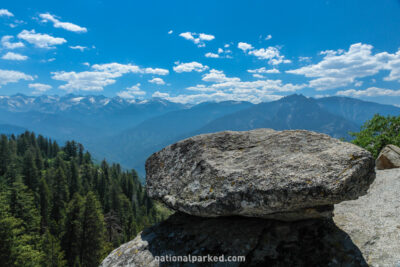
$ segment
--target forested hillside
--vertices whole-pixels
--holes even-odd
[[[0,266],[98,266],[102,258],[118,245],[131,239],[143,228],[163,219],[167,212],[147,197],[135,171],[123,171],[118,164],[111,165],[103,160],[99,166],[93,163],[90,153],[84,150],[83,146],[73,141],[68,142],[61,148],[57,143],[42,136],[36,137],[34,133],[26,132],[17,137],[2,135],[0,144]]]

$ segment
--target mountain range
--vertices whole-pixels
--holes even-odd
[[[118,97],[109,98],[104,96],[79,96],[71,94],[63,96],[29,96],[19,94],[11,96],[0,96],[0,132],[8,134],[22,132],[27,129],[63,142],[67,140],[74,139],[84,144],[99,161],[104,158],[120,163],[127,168],[134,168],[144,175],[144,162],[148,156],[165,146],[184,138],[199,134],[227,130],[249,130],[259,128],[272,128],[277,130],[292,129],[304,129],[325,133],[337,138],[350,139],[349,132],[359,131],[361,125],[375,114],[388,115],[400,115],[400,108],[346,97],[328,97],[315,99],[296,94],[288,96],[276,101],[254,104],[247,102],[230,101],[218,102],[207,102],[196,105],[187,105],[170,102],[159,98],[144,100],[128,100]]]

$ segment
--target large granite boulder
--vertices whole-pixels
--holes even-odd
[[[116,249],[102,262],[101,267],[129,266],[137,267],[176,266],[225,266],[229,267],[242,266],[308,266],[368,266],[360,252],[346,233],[336,227],[331,219],[320,219],[286,222],[256,218],[248,218],[239,216],[233,217],[203,218],[180,213],[176,213],[167,220],[142,232],[133,240]],[[230,256],[245,256],[245,261],[228,262]],[[188,261],[189,254],[195,262],[185,262],[184,255]]]
[[[146,162],[147,193],[150,197],[161,201],[171,208],[188,214],[206,217],[231,216],[236,215],[277,219],[287,221],[332,216],[333,205],[342,201],[356,199],[365,193],[375,177],[374,160],[369,152],[354,145],[331,138],[327,135],[303,130],[275,131],[268,128],[243,132],[235,132],[229,131],[192,137],[169,146],[151,156]]]
[[[398,147],[394,145],[386,145],[381,151],[376,161],[376,166],[378,170],[388,169],[395,168],[400,168],[400,147]]]

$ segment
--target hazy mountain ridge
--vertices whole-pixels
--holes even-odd
[[[383,115],[400,115],[400,108],[393,106],[375,103],[344,97],[308,98],[302,95],[291,95],[276,101],[261,103],[256,105],[248,102],[229,101],[221,102],[207,102],[192,106],[175,103],[156,98],[143,101],[135,100],[126,100],[119,97],[108,98],[104,96],[79,96],[71,94],[64,96],[27,96],[19,94],[12,96],[0,96],[0,123],[8,126],[4,128],[8,131],[26,129],[42,134],[61,141],[73,139],[83,143],[99,159],[106,158],[112,161],[120,162],[125,167],[134,167],[143,175],[145,159],[154,152],[174,142],[197,134],[208,133],[225,130],[249,130],[259,128],[272,128],[277,130],[292,129],[303,129],[326,133],[334,137],[349,137],[348,132],[358,131],[363,122],[369,119],[376,113]]]

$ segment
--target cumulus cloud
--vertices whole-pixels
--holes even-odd
[[[239,42],[238,44],[238,48],[244,51],[245,53],[248,50],[252,50],[254,47],[250,44],[243,42]]]
[[[219,102],[222,101],[247,101],[255,103],[277,100],[283,97],[282,96],[270,94],[257,95],[257,96],[242,94],[233,94],[221,91],[214,92],[210,94],[209,93],[189,94],[182,94],[175,96],[171,96],[167,93],[163,93],[158,91],[151,96],[165,99],[169,101],[179,103],[186,104],[190,103],[191,104],[197,104],[202,102],[213,101]]]
[[[265,38],[265,40],[269,40],[272,39],[272,35],[270,34],[268,34]]]
[[[27,56],[16,53],[11,52],[7,52],[6,54],[2,56],[2,59],[8,60],[23,61],[28,59],[28,57]]]
[[[342,96],[361,97],[366,97],[385,96],[400,96],[400,90],[394,90],[381,88],[375,87],[370,87],[364,90],[357,90],[353,89],[341,91],[339,91],[335,94]]]
[[[156,68],[142,68],[138,66],[130,64],[110,63],[105,64],[95,64],[91,66],[92,70],[91,71],[75,72],[74,71],[70,72],[61,71],[57,72],[52,72],[52,79],[66,82],[66,84],[59,86],[59,88],[70,92],[75,91],[102,91],[107,86],[115,83],[117,78],[129,73],[161,75],[166,75],[170,72],[166,69]]]
[[[167,34],[172,34],[173,32],[173,30],[171,30],[167,32],[169,33]]]
[[[191,41],[197,45],[199,47],[204,47],[205,45],[205,41],[211,41],[216,38],[215,37],[215,36],[209,34],[201,33],[200,33],[185,32],[178,35],[185,39]]]
[[[54,37],[47,34],[36,33],[35,30],[27,31],[28,30],[23,30],[22,32],[18,34],[18,38],[19,38],[39,48],[43,48],[48,49],[54,48],[55,45],[60,45],[66,43],[67,41],[63,38]]]
[[[34,89],[33,94],[41,94],[51,89],[53,87],[50,85],[39,83],[31,83],[33,84],[29,84],[28,87]]]
[[[306,87],[306,84],[299,84],[283,83],[282,80],[267,80],[243,81],[237,77],[229,77],[221,70],[212,69],[202,75],[202,80],[206,84],[199,84],[192,86],[186,88],[190,93],[173,96],[167,93],[158,91],[153,94],[153,97],[160,97],[173,102],[186,103],[198,103],[206,101],[223,101],[227,100],[244,101],[248,101],[254,103],[258,103],[266,101],[276,100],[283,97],[279,94],[287,92],[293,92]]]
[[[205,54],[205,57],[212,58],[232,58],[230,54],[232,52],[228,49],[218,48],[217,53],[209,52]]]
[[[6,9],[0,9],[0,17],[3,16],[12,17],[14,16],[11,12]]]
[[[210,71],[202,76],[202,80],[208,82],[220,83],[227,82],[239,82],[240,80],[240,78],[235,77],[231,78],[227,77],[224,73],[223,71],[215,70],[216,69],[211,69]]]
[[[305,87],[305,84],[293,85],[295,84],[285,84],[280,80],[268,80],[246,81],[241,81],[241,79],[237,77],[227,77],[223,71],[212,69],[210,71],[202,76],[202,80],[211,84],[200,84],[185,88],[190,91],[199,92],[199,94],[191,95],[181,95],[177,98],[168,97],[168,99],[172,101],[183,102],[191,102],[201,101],[198,99],[205,99],[204,101],[221,99],[228,100],[234,100],[249,101],[255,103],[271,100],[273,98],[278,99],[280,97],[274,93],[289,92],[293,92],[301,89]]]
[[[272,46],[265,48],[256,49],[250,44],[242,42],[238,42],[238,48],[242,50],[246,53],[254,56],[261,60],[268,60],[268,63],[272,65],[277,65],[283,63],[291,63],[291,60],[287,59],[282,55],[280,54],[280,50],[276,47],[272,47]]]
[[[88,48],[84,46],[77,45],[75,46],[70,46],[68,47],[74,50],[80,50],[82,52],[87,49],[88,49]]]
[[[271,69],[266,69],[265,67],[262,67],[257,69],[252,69],[246,70],[250,73],[267,74],[276,74],[281,72],[279,70],[275,68]]]
[[[354,83],[358,83],[357,78],[362,78],[374,75],[383,70],[389,70],[389,75],[383,79],[390,81],[400,81],[400,49],[396,54],[391,54],[387,52],[383,52],[375,54],[372,53],[373,46],[367,44],[357,43],[350,46],[349,50],[347,51],[340,49],[335,51],[333,50],[329,50],[321,52],[324,57],[320,62],[302,67],[298,69],[288,70],[287,73],[302,75],[309,78],[312,78],[309,83],[309,87],[313,87],[317,90],[327,90],[347,86]]]
[[[42,22],[48,22],[48,21],[52,22],[55,28],[60,28],[64,29],[68,31],[75,32],[83,33],[87,32],[87,29],[84,27],[79,26],[75,24],[68,22],[62,22],[57,19],[56,16],[52,15],[48,13],[44,13],[39,15],[42,20]]]
[[[138,97],[136,96],[141,96],[146,94],[146,92],[141,90],[140,86],[142,85],[139,83],[137,83],[137,84],[130,87],[126,88],[126,90],[118,92],[117,95],[122,98],[128,99],[132,99]]]
[[[154,78],[150,80],[147,82],[153,83],[159,85],[164,85],[165,83],[163,79],[159,78]]]
[[[24,47],[24,44],[21,42],[11,42],[11,40],[15,37],[8,35],[2,37],[1,42],[2,46],[7,49],[13,49],[20,48]]]
[[[198,72],[202,72],[208,69],[209,67],[198,62],[192,61],[194,62],[185,63],[175,62],[176,66],[173,67],[173,70],[178,73],[186,72],[190,72],[194,71]]]
[[[219,58],[220,57],[219,54],[214,53],[210,52],[209,52],[205,54],[205,57],[210,58]]]
[[[9,83],[15,83],[21,80],[25,80],[29,81],[30,80],[34,80],[34,78],[30,75],[28,75],[24,73],[19,71],[7,70],[1,70],[0,68],[0,86],[3,85],[5,85]]]

